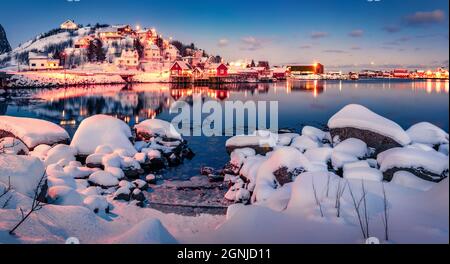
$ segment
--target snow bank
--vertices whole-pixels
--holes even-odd
[[[38,119],[16,117],[6,116],[0,116],[0,130],[4,130],[11,133],[16,137],[23,141],[28,147],[28,148],[32,149],[38,145],[43,144],[52,145],[56,143],[59,143],[70,140],[68,133],[61,127],[53,123],[44,120]]]
[[[142,122],[136,125],[135,128],[138,134],[143,133],[152,136],[168,137],[167,138],[182,140],[182,139],[181,135],[177,132],[174,126],[170,123],[169,122],[157,119],[150,119]]]
[[[394,174],[392,181],[391,182],[391,183],[400,185],[401,186],[414,189],[423,191],[427,191],[434,187],[437,184],[432,182],[423,180],[415,175],[409,172],[405,171],[399,171]]]
[[[426,122],[421,122],[410,127],[406,132],[409,136],[413,142],[432,145],[445,144],[449,144],[449,134],[440,128],[430,123]]]
[[[74,136],[72,141],[71,146],[77,149],[79,155],[89,155],[95,153],[96,148],[101,145],[107,145],[113,149],[124,149],[131,153],[135,154],[136,150],[130,141],[132,135],[131,130],[127,124],[120,120],[110,116],[104,115],[94,115],[84,120],[81,123]]]
[[[374,132],[388,137],[393,139],[401,145],[408,145],[411,141],[408,135],[398,124],[375,113],[363,106],[354,104],[351,104],[346,106],[337,113],[329,120],[328,125],[329,128],[342,128],[351,127]]]
[[[0,181],[8,186],[9,179],[10,179],[12,188],[18,192],[30,197],[34,197],[35,191],[41,179],[44,174],[45,170],[43,163],[37,158],[29,156],[18,156],[14,155],[2,154],[0,157]]]
[[[380,165],[380,170],[383,172],[393,168],[423,168],[433,173],[440,175],[445,171],[449,169],[449,161],[448,156],[438,152],[434,151],[426,151],[418,149],[410,148],[394,148],[378,154],[377,160]]]
[[[383,179],[383,174],[378,169],[370,168],[358,167],[354,167],[356,168],[352,168],[346,169],[344,171],[344,178],[349,179],[358,179],[363,180],[376,181],[381,182]]]
[[[111,240],[110,243],[119,244],[176,244],[177,242],[175,238],[170,234],[162,224],[160,220],[153,218],[149,218],[142,221],[138,224],[133,227],[127,232]]]

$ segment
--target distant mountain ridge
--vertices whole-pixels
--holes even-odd
[[[3,54],[11,51],[11,47],[8,41],[5,30],[4,29],[0,23],[0,54]]]

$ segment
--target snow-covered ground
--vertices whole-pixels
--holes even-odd
[[[139,141],[133,144],[129,140],[132,131],[122,121],[106,116],[93,116],[80,125],[71,145],[39,145],[26,155],[0,154],[0,243],[63,243],[68,237],[76,237],[83,243],[364,243],[367,237],[377,237],[384,243],[449,243],[449,232],[448,134],[430,124],[414,126],[406,132],[400,126],[359,106],[351,106],[362,111],[356,117],[359,121],[352,120],[354,113],[339,112],[338,125],[346,127],[352,126],[395,139],[404,146],[391,148],[378,154],[362,140],[350,137],[344,140],[332,139],[330,133],[313,127],[305,127],[300,134],[291,133],[278,135],[260,132],[249,136],[239,136],[228,141],[226,147],[232,147],[230,162],[221,173],[224,177],[224,184],[232,186],[223,198],[237,203],[230,205],[226,215],[203,214],[192,216],[162,212],[147,207],[146,199],[159,191],[182,189],[187,197],[190,188],[197,191],[201,187],[209,186],[208,176],[200,176],[187,183],[179,182],[159,184],[155,174],[142,174],[144,168],[158,165],[164,159],[173,165],[186,154],[187,148],[177,154],[174,149],[184,143],[180,135],[171,130],[169,123],[158,120],[144,122],[137,126]],[[16,231],[13,237],[8,232],[21,218],[21,209],[26,213],[32,204],[33,188],[42,176],[45,168],[48,185],[47,199],[50,203],[31,215]],[[75,159],[79,154],[88,155],[85,166]],[[258,145],[269,147],[266,152],[257,153]],[[209,205],[208,201],[201,201],[201,195],[190,200]],[[370,120],[379,124],[366,123],[361,120]],[[12,190],[7,191],[10,183]]]

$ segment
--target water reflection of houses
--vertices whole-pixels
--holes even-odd
[[[292,81],[286,82],[286,89],[288,93],[294,91],[305,92],[309,92],[313,93],[314,96],[318,96],[318,95],[323,93],[324,91],[325,83],[324,81],[316,80],[294,80],[296,81]]]
[[[104,114],[116,116],[131,124],[145,119],[154,118],[159,114],[170,107],[170,97],[168,89],[159,89],[140,91],[140,89],[123,89],[123,87],[113,87],[109,86],[105,87],[101,86],[97,87],[81,87],[41,91],[34,96],[44,101],[38,105],[32,105],[28,107],[30,111],[34,112],[40,116],[57,122],[64,126],[75,126],[85,118],[92,115],[99,114]]]

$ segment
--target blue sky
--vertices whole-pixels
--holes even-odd
[[[269,60],[273,64],[321,62],[329,67],[346,68],[371,68],[401,65],[408,66],[423,65],[429,67],[433,66],[448,65],[449,46],[449,0],[319,0],[311,1],[295,0],[263,1],[259,0],[193,1],[173,0],[169,1],[137,0],[80,0],[76,3],[65,0],[1,0],[0,22],[5,28],[13,47],[39,33],[56,27],[63,21],[69,18],[83,24],[94,23],[127,24],[154,27],[164,35],[188,43],[193,42],[210,53],[219,54],[228,60],[251,58],[258,60]]]

